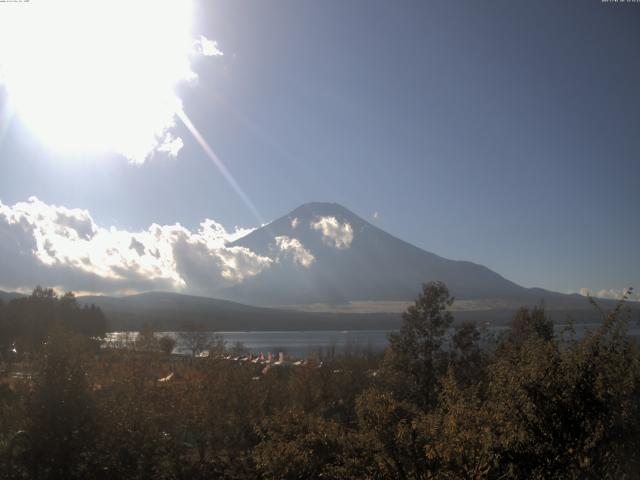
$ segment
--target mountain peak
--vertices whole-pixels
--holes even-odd
[[[334,218],[339,222],[350,225],[355,231],[367,226],[371,226],[368,222],[361,217],[342,205],[337,203],[327,202],[310,202],[301,205],[286,215],[274,221],[271,225],[275,227],[281,227],[284,223],[288,224],[292,222],[309,225],[313,222],[317,221],[324,217]]]
[[[322,237],[330,234],[327,229],[347,230],[352,238],[354,233],[369,225],[366,221],[345,207],[337,203],[327,202],[309,202],[303,204],[279,218],[237,240],[230,245],[235,246],[244,246],[262,255],[268,255],[279,236],[296,239],[303,242],[305,246],[316,244],[324,245],[328,239]]]
[[[341,215],[347,217],[357,217],[355,214],[345,207],[337,203],[329,202],[309,202],[301,205],[289,213],[289,216],[300,216],[304,217]]]

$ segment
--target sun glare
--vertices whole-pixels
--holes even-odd
[[[61,0],[57,1],[33,0],[28,3],[6,3],[0,18],[0,81],[7,89],[11,108],[27,128],[48,147],[72,153],[117,152],[135,162],[142,162],[155,150],[169,152],[182,145],[169,132],[175,121],[175,113],[181,109],[181,103],[175,92],[177,84],[196,78],[190,67],[191,56],[194,52],[194,38],[191,31],[192,5],[189,0]]]

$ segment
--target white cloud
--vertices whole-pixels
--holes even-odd
[[[292,219],[291,223],[291,227],[294,229],[296,229],[300,222],[299,218],[297,217],[296,217]]]
[[[378,219],[380,218],[380,215],[378,211],[375,211],[372,215],[373,219],[377,220]]]
[[[217,41],[211,40],[202,35],[200,35],[198,39],[194,43],[194,49],[196,52],[205,56],[222,56],[225,54],[219,49]]]
[[[321,231],[324,241],[339,249],[344,249],[349,248],[353,240],[353,230],[351,226],[348,222],[341,222],[332,216],[327,216],[325,217],[321,217],[317,220],[311,223],[311,227],[315,230]]]
[[[226,236],[226,243],[232,243],[246,236],[252,232],[256,230],[256,228],[244,228],[236,226],[234,232],[225,232]]]
[[[183,147],[183,140],[179,137],[174,137],[169,131],[166,135],[163,141],[157,148],[158,152],[166,153],[170,157],[177,158],[178,154]]]
[[[161,289],[213,295],[218,289],[238,283],[270,267],[274,260],[242,247],[229,247],[228,242],[248,230],[240,229],[228,234],[223,226],[210,219],[203,221],[195,232],[178,225],[151,225],[148,229],[137,232],[102,227],[96,224],[87,210],[73,209],[46,204],[33,197],[26,201],[10,206],[0,203],[0,285],[13,288],[29,288],[37,284],[56,285],[61,288],[106,293]]]
[[[295,238],[291,238],[287,236],[279,236],[275,237],[278,248],[283,252],[290,254],[292,257],[294,262],[308,269],[316,259],[311,252],[305,248],[299,240]]]
[[[607,299],[611,299],[618,300],[623,298],[624,294],[628,292],[629,288],[618,289],[614,288],[606,289],[602,289],[597,291],[593,291],[587,288],[580,288],[578,292],[581,295],[585,296],[589,295],[593,297]],[[632,291],[628,298],[629,300],[636,301],[640,301],[640,292]]]
[[[244,228],[236,226],[234,232],[228,232],[222,225],[211,219],[205,219],[201,224],[201,231],[204,232],[206,237],[209,238],[211,243],[209,244],[211,248],[217,248],[233,242],[247,235],[256,229],[254,228]]]

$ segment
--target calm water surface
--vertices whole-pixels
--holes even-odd
[[[322,331],[289,331],[207,332],[212,342],[218,334],[223,337],[228,348],[232,348],[236,343],[241,343],[250,353],[284,352],[291,357],[306,357],[320,350],[335,349],[340,352],[348,349],[381,351],[388,346],[388,330],[356,330],[348,331],[324,330]],[[107,342],[123,342],[135,340],[136,332],[112,332],[107,335]],[[157,336],[168,335],[174,337],[178,342],[175,353],[189,353],[178,332],[160,332]],[[579,324],[574,326],[578,338],[582,337],[587,330],[597,328],[600,324]],[[629,329],[630,335],[636,338],[640,338],[640,326],[634,323]],[[486,333],[490,335],[498,335],[508,327],[489,327]],[[561,331],[566,325],[557,325],[556,330]]]

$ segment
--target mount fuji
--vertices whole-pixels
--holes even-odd
[[[415,298],[423,283],[433,280],[444,281],[457,300],[488,302],[527,303],[542,301],[564,302],[578,298],[585,302],[583,297],[562,294],[535,288],[531,289],[522,287],[484,266],[468,261],[450,260],[412,245],[378,228],[339,204],[331,203],[307,203],[272,222],[235,241],[230,245],[245,247],[258,254],[277,259],[272,267],[222,292],[224,298],[245,303],[267,306],[322,304],[337,306],[353,302],[382,302],[409,301]]]

